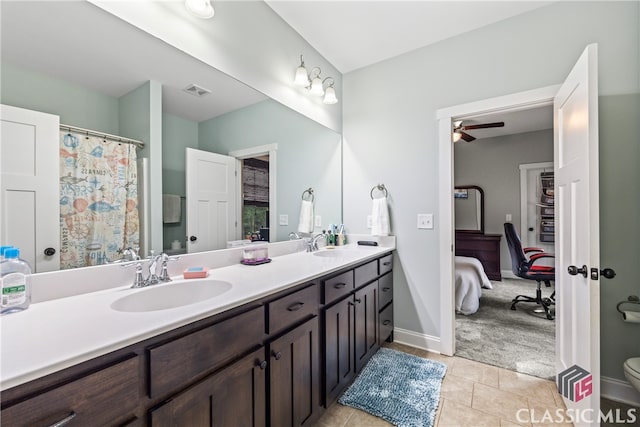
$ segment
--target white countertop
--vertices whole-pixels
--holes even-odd
[[[322,251],[334,251],[343,255],[334,257],[317,256],[312,253],[300,252],[274,257],[270,263],[257,266],[248,266],[236,264],[209,270],[209,278],[227,281],[233,285],[229,290],[211,299],[171,309],[142,312],[120,312],[111,308],[111,304],[123,296],[163,286],[180,286],[181,275],[172,277],[177,281],[145,288],[133,289],[126,285],[88,293],[34,303],[26,311],[0,316],[1,339],[0,389],[5,390],[152,337],[307,281],[375,257],[395,249],[395,241],[393,246],[379,246],[375,247],[351,245]]]

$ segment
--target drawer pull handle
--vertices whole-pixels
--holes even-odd
[[[356,304],[357,303],[361,303],[361,299],[355,299]]]
[[[383,325],[389,325],[391,322],[391,320],[384,320],[383,323]]]
[[[334,286],[335,289],[341,289],[345,287],[347,285],[344,283],[336,283]]]
[[[353,306],[355,305],[355,303],[351,301],[348,301],[348,305]]]
[[[61,427],[69,423],[72,419],[76,417],[76,413],[72,411],[68,416],[61,420],[55,423],[50,425],[49,427]]]
[[[266,369],[267,365],[267,361],[265,360],[264,360],[258,364],[259,368],[262,370]]]
[[[387,287],[383,287],[385,288],[382,288],[383,293],[384,292],[388,292],[391,288]]]
[[[281,352],[277,352],[273,351],[272,353],[273,357],[277,360],[280,360],[282,356],[282,353]]]
[[[304,303],[302,302],[297,302],[288,307],[287,308],[288,311],[297,311],[303,307]]]
[[[387,266],[391,265],[391,261],[385,261],[387,262],[383,262],[383,266]]]

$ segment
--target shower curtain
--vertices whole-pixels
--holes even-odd
[[[139,223],[137,203],[137,182],[136,147],[132,144],[114,142],[103,138],[68,132],[60,132],[60,228],[61,232],[60,261],[60,268],[64,269],[102,264],[122,258],[121,252],[128,247],[139,247]]]

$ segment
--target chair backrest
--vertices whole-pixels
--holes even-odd
[[[508,222],[503,225],[510,254],[512,266],[512,270],[514,274],[519,275],[523,272],[522,270],[523,266],[528,262],[523,250],[520,238],[513,224]]]

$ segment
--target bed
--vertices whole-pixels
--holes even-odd
[[[459,256],[455,256],[455,309],[457,313],[468,315],[475,313],[479,307],[479,300],[482,293],[482,288],[488,289],[492,289],[492,285],[485,272],[482,265],[478,259],[470,257]]]

